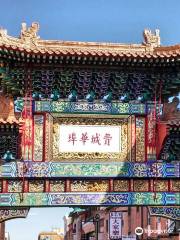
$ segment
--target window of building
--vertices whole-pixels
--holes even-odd
[[[74,224],[73,227],[73,234],[77,233],[76,232],[76,224]]]
[[[104,231],[104,219],[100,219],[99,222],[99,233],[103,233]]]
[[[100,227],[104,227],[104,219],[100,219],[99,224]]]
[[[82,234],[81,239],[82,240],[88,240],[88,236],[87,238],[86,234]]]
[[[108,223],[109,225],[108,220],[106,220],[106,231],[108,234],[109,228]]]
[[[122,217],[122,222],[121,223],[123,228],[124,224],[124,219]]]
[[[128,207],[128,216],[132,215],[131,214],[131,207]]]
[[[128,207],[128,235],[131,235],[131,207]]]
[[[149,213],[148,216],[148,225],[151,225],[151,218]]]

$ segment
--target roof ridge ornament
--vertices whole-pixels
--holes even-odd
[[[143,36],[144,36],[144,40],[143,44],[146,44],[144,45],[149,46],[153,48],[155,47],[159,47],[160,45],[160,31],[159,29],[155,29],[155,30],[154,34],[150,29],[144,29]]]
[[[2,28],[1,26],[0,29],[0,37],[3,37],[1,38],[6,37],[7,37],[7,30]]]
[[[21,30],[20,39],[21,39],[27,44],[29,44],[34,43],[32,44],[37,45],[36,43],[39,38],[40,38],[37,34],[39,30],[40,27],[38,22],[33,22],[30,27],[27,28],[27,24],[24,22],[23,21]]]

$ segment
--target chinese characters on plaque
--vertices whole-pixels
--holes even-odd
[[[119,126],[103,126],[81,125],[60,125],[59,130],[60,137],[59,144],[59,148],[60,152],[106,152],[121,152],[121,127]]]
[[[118,240],[121,239],[122,235],[122,213],[117,211],[118,212],[110,212],[109,215],[109,234],[110,239],[114,239]]]

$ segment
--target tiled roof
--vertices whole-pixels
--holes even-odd
[[[23,122],[21,120],[17,120],[15,117],[13,118],[10,117],[6,119],[0,118],[0,124],[19,124]]]
[[[173,126],[180,127],[180,119],[175,119],[173,120],[169,120],[168,123],[169,126]]]
[[[149,30],[144,30],[144,42],[141,44],[128,44],[108,43],[86,42],[63,41],[59,41],[43,40],[38,37],[37,33],[39,29],[39,25],[37,23],[33,23],[31,27],[27,28],[25,24],[22,24],[22,28],[20,38],[8,36],[6,30],[0,30],[0,51],[10,51],[11,54],[15,52],[22,55],[25,54],[36,55],[59,56],[72,56],[79,57],[77,56],[90,57],[109,57],[117,59],[118,58],[145,58],[149,59],[154,58],[174,58],[180,56],[180,45],[170,46],[164,47],[160,46],[160,40],[159,33],[156,29],[155,35]]]

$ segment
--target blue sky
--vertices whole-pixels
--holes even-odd
[[[72,208],[58,207],[60,208],[31,208],[29,212],[28,217],[24,219],[16,219],[6,222],[6,229],[10,234],[10,239],[13,240],[38,240],[38,236],[40,232],[45,231],[51,231],[52,228],[62,228],[64,227],[63,216],[68,215],[69,212],[72,211]]]
[[[28,0],[0,0],[1,9],[0,20],[0,26],[7,29],[10,35],[17,36],[20,34],[21,23],[26,22],[29,24],[34,21],[40,22],[40,30],[39,34],[42,39],[55,39],[64,40],[87,41],[101,41],[127,43],[140,43],[143,41],[142,32],[144,28],[156,29],[160,29],[161,40],[163,45],[171,45],[180,43],[180,16],[179,12],[180,8],[180,0]],[[66,208],[41,208],[39,209],[32,209],[28,219],[12,220],[7,223],[7,231],[9,231],[11,236],[11,240],[36,240],[39,232],[45,230],[49,230],[53,227],[63,227],[62,217],[70,210]]]
[[[22,0],[0,0],[1,5],[0,26],[8,29],[9,34],[14,35],[19,35],[21,22],[25,21],[29,24],[33,21],[38,21],[40,24],[40,34],[41,38],[48,39],[76,40],[83,41],[101,41],[129,43],[135,43],[142,42],[142,32],[144,28],[150,28],[152,29],[159,28],[162,40],[162,44],[168,45],[180,43],[180,30],[179,26],[180,18],[179,12],[180,6],[180,0],[96,0],[32,0],[28,1]]]

